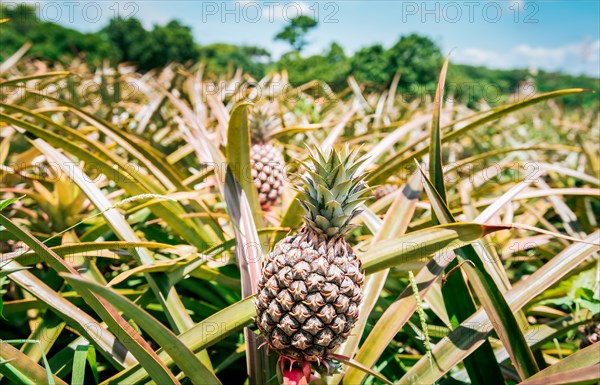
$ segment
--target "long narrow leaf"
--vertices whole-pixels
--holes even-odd
[[[526,100],[495,108],[488,114],[444,136],[441,142],[448,142],[482,125],[500,118],[510,113],[547,100],[560,97],[590,91],[582,88],[573,88],[541,94]],[[384,166],[380,167],[367,177],[368,182],[372,184],[378,184],[383,182],[397,171],[403,166],[412,161],[413,158],[419,157],[427,153],[428,149],[428,147],[408,153],[401,152],[386,161]]]
[[[225,197],[236,235],[236,257],[242,278],[242,295],[245,297],[253,295],[257,292],[262,262],[262,249],[252,216],[250,206],[243,191],[229,170],[226,175]],[[267,383],[269,378],[274,378],[274,372],[270,366],[266,349],[259,350],[257,338],[253,332],[246,328],[244,332],[247,351],[247,364],[252,385]]]
[[[502,294],[498,289],[486,269],[481,258],[471,246],[469,245],[456,251],[459,261],[467,273],[470,282],[473,286],[476,294],[489,317],[496,326],[497,333],[500,337],[521,377],[526,379],[539,371],[531,351],[513,313]],[[443,223],[454,223],[455,220],[436,189],[420,168],[421,173],[425,181],[424,187],[431,201],[436,217]],[[472,262],[475,267],[464,261]]]
[[[489,335],[491,331],[489,319],[483,309],[479,309],[477,312],[436,345],[432,352],[436,359],[436,364],[432,371],[427,359],[421,359],[404,375],[398,383],[400,385],[416,383],[432,383],[436,381],[451,368],[473,352]],[[526,280],[522,280],[505,293],[506,300],[512,311],[516,312],[520,309],[529,301],[562,278],[600,248],[586,243],[576,243],[565,249],[551,260],[532,274]],[[584,239],[589,242],[600,242],[600,231],[597,231]]]
[[[261,211],[258,202],[258,195],[250,175],[251,161],[250,153],[251,149],[250,132],[248,124],[248,109],[251,105],[248,103],[239,103],[233,110],[229,122],[229,127],[227,133],[227,165],[237,180],[245,194],[252,211],[252,213],[255,223],[260,225],[262,221]]]
[[[251,323],[256,314],[253,298],[247,298],[232,305],[207,318],[179,336],[180,341],[191,350],[195,352],[209,347],[230,335],[240,330]],[[106,385],[118,383],[129,384],[136,384],[147,383],[148,375],[143,365],[137,365],[117,374],[100,385]],[[162,349],[157,352],[162,361],[171,368],[174,363],[173,359]]]
[[[119,237],[126,241],[135,242],[140,242],[137,236],[125,220],[112,205],[96,185],[88,181],[81,170],[75,167],[69,167],[70,161],[50,145],[38,139],[35,144],[66,173],[79,187],[102,213],[113,230]],[[185,330],[193,325],[192,321],[176,292],[174,287],[171,287],[166,277],[155,277],[147,275],[147,279],[157,298],[165,308],[165,313],[172,325],[177,330]],[[154,263],[154,258],[144,249],[138,248],[134,250],[134,255],[140,264],[150,264]]]
[[[63,274],[62,276],[71,284],[77,288],[83,288],[94,292],[103,297],[120,310],[127,314],[159,344],[173,359],[176,365],[189,377],[193,384],[198,385],[220,384],[220,382],[208,368],[194,355],[192,351],[179,340],[176,335],[151,316],[143,309],[138,306],[125,297],[117,293],[113,290],[74,275]]]
[[[25,83],[32,80],[47,79],[56,77],[60,78],[65,77],[70,73],[66,71],[58,71],[56,72],[48,72],[26,76],[18,77],[6,80],[0,82],[0,91],[2,91],[2,88],[6,86],[10,86],[21,83]]]
[[[510,228],[510,226],[502,226],[484,225],[469,223],[454,223],[456,224],[440,225],[410,233],[392,240],[379,242],[373,245],[365,252],[360,255],[365,270],[367,274],[382,270],[405,262],[425,259],[437,252],[441,251],[448,252],[474,241],[490,233]]]
[[[426,182],[424,186],[433,208],[439,205],[445,206],[447,199],[442,157],[442,131],[440,125],[440,119],[446,75],[449,58],[446,58],[440,74],[434,102],[429,151],[429,173],[431,182],[424,177]],[[476,309],[476,304],[462,274],[456,274],[446,275],[446,280],[441,289],[448,318],[456,325],[469,317]],[[502,385],[504,381],[500,368],[495,359],[490,342],[486,340],[478,349],[477,353],[466,358],[464,363],[472,383],[477,384],[493,384]],[[454,223],[455,221],[451,214],[441,218],[438,211],[434,209],[431,214],[433,223]],[[469,244],[464,247],[456,250],[457,255],[469,254],[473,257],[474,251]],[[459,260],[454,259],[447,267],[446,272],[452,271],[458,267]],[[438,194],[436,203],[431,196],[433,190]],[[419,169],[420,173],[424,176],[423,171]]]
[[[443,97],[447,70],[448,68],[449,58],[446,58],[440,72],[433,107],[432,122],[430,138],[429,161],[429,173],[431,181],[440,195],[443,202],[447,202],[444,180],[442,158],[442,141],[440,125],[440,119],[443,103]]]
[[[0,341],[0,358],[3,362],[0,365],[0,373],[4,374],[10,379],[12,376],[10,372],[13,369],[6,367],[9,365],[24,377],[22,378],[33,384],[50,384],[47,370],[39,365],[17,349],[5,341]],[[65,385],[68,384],[50,373],[50,377],[54,384]]]
[[[405,186],[401,189],[402,193],[394,200],[382,222],[377,224],[379,227],[373,238],[372,243],[377,243],[378,240],[383,240],[392,239],[404,234],[414,213],[421,191],[421,180],[416,173]],[[338,351],[342,356],[353,357],[357,349],[367,323],[368,317],[374,307],[377,300],[380,296],[389,272],[388,268],[368,276],[365,280],[365,285],[363,291],[364,297],[359,310],[362,315],[355,326],[351,335]],[[332,384],[337,384],[341,379],[342,375],[335,375]],[[363,216],[368,214],[378,219],[370,210],[366,210]]]
[[[89,305],[94,309],[113,330],[118,330],[119,334],[126,343],[126,348],[114,338],[110,346],[106,346],[106,340],[97,338],[95,333],[102,335],[106,332],[91,317],[83,327],[85,334],[90,336],[98,345],[113,361],[122,362],[129,353],[127,347],[138,360],[143,360],[147,366],[154,379],[162,381],[166,384],[177,383],[173,376],[159,360],[154,352],[149,346],[114,309],[108,302],[89,291],[82,291],[81,294]],[[0,224],[5,227],[19,239],[26,243],[30,248],[34,248],[43,259],[47,263],[57,272],[71,274],[78,277],[79,273],[37,239],[21,229],[4,216],[0,215]],[[43,284],[39,283],[35,285],[28,284],[28,288],[35,295],[37,290],[43,290],[48,291]],[[86,330],[90,327],[102,329],[92,333]],[[23,275],[28,272],[20,271],[14,274]],[[55,307],[58,314],[65,314]],[[11,261],[10,265],[16,263]]]
[[[597,380],[600,376],[600,355],[598,351],[598,346],[592,345],[580,350],[561,360],[555,364],[541,371],[524,381],[519,385],[552,384],[559,384],[558,380],[562,381],[569,380],[575,381],[577,379],[574,375],[574,371],[579,371],[583,376],[578,378],[582,381],[586,380]],[[585,374],[593,376],[585,378]]]

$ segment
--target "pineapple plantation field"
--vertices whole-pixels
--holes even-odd
[[[448,60],[439,71],[436,92],[408,99],[397,89],[398,76],[384,92],[372,91],[349,76],[345,90],[335,93],[320,80],[293,87],[285,70],[256,79],[241,70],[219,79],[208,75],[203,66],[174,64],[142,74],[127,65],[93,69],[76,59],[69,67],[21,58],[18,52],[0,67],[0,241],[1,253],[0,384],[468,384],[595,384],[600,378],[600,304],[599,270],[600,235],[600,128],[597,108],[564,107],[563,98],[574,100],[589,91],[579,88],[503,96],[501,101],[469,107],[454,101],[451,89],[444,91]]]

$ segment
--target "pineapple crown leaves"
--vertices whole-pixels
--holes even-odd
[[[257,144],[266,143],[270,140],[272,132],[280,126],[281,122],[275,111],[275,105],[271,102],[267,102],[259,107],[255,107],[249,115],[249,125],[252,142]]]
[[[365,159],[358,157],[358,150],[351,150],[346,147],[340,151],[333,149],[325,156],[318,148],[310,150],[309,160],[311,164],[300,162],[307,170],[306,174],[300,176],[304,186],[297,189],[300,195],[298,199],[306,214],[304,218],[308,226],[319,233],[323,233],[330,237],[347,234],[354,226],[350,222],[363,211],[359,209],[361,204],[369,198],[371,191],[364,181],[366,174],[357,174],[357,169]]]

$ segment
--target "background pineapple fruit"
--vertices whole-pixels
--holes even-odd
[[[375,200],[378,200],[398,190],[399,186],[395,184],[385,184],[378,187],[374,190],[374,196]]]
[[[362,288],[364,276],[361,270],[361,263],[344,237],[353,227],[350,221],[360,213],[358,207],[368,198],[362,174],[357,176],[356,171],[362,160],[346,148],[343,152],[331,151],[326,157],[317,149],[310,157],[311,164],[306,175],[301,177],[304,183],[299,200],[306,213],[304,225],[296,235],[288,236],[275,245],[274,250],[267,256],[260,281],[256,304],[257,312],[257,325],[267,341],[269,347],[279,352],[283,357],[296,361],[324,361],[348,336],[359,316],[359,306],[362,300]]]
[[[396,191],[400,188],[400,184],[396,177],[392,177],[389,179],[389,183],[382,185],[379,186],[374,189],[374,196],[375,200],[378,200]]]
[[[274,105],[271,103],[267,103],[256,109],[249,115],[250,130],[252,143],[251,150],[252,177],[258,191],[259,201],[262,207],[268,207],[274,205],[280,198],[282,191],[284,179],[284,160],[280,150],[269,143],[271,133],[280,126],[280,120],[274,111]]]
[[[586,347],[599,342],[600,340],[600,314],[596,314],[592,319],[590,323],[586,326],[583,332],[584,334],[580,344],[580,348],[582,349]]]

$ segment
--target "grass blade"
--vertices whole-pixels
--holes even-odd
[[[68,322],[76,321],[75,326],[99,346],[102,351],[107,353],[107,357],[112,361],[126,366],[135,363],[126,348],[109,332],[97,330],[98,333],[91,333],[96,327],[100,328],[93,318],[82,312],[44,284],[32,274],[26,271],[18,271],[9,276],[14,280],[44,301],[61,316],[65,317]],[[56,271],[77,274],[75,270],[38,240],[20,228],[7,218],[0,214],[0,224],[3,226],[17,238],[27,244],[30,248],[38,250],[38,255]],[[85,297],[98,312],[111,311],[100,304],[86,292]],[[115,328],[126,323],[119,315],[115,315]],[[21,267],[15,262],[11,261],[2,267],[11,269]],[[92,329],[89,325],[97,325]]]
[[[209,347],[230,335],[240,330],[251,323],[256,314],[253,298],[247,298],[230,306],[207,318],[179,336],[179,339],[191,350],[195,352]],[[138,364],[122,372],[103,382],[101,385],[106,385],[118,383],[129,384],[139,384],[148,382],[148,374],[143,366]],[[157,353],[160,358],[168,367],[172,367],[174,363],[172,359],[165,351],[161,349]]]
[[[55,314],[51,312],[48,312],[43,314],[40,321],[27,339],[31,341],[39,341],[38,343],[32,344],[24,344],[20,350],[35,362],[39,362],[50,350],[65,327],[65,322]]]
[[[443,202],[447,202],[442,161],[442,154],[440,121],[440,117],[443,104],[443,98],[446,75],[448,67],[449,58],[446,58],[440,72],[433,107],[432,122],[430,138],[429,161],[429,173],[431,181],[440,195]],[[436,223],[435,218],[433,223]]]
[[[14,347],[7,341],[0,341],[0,359],[3,361],[0,364],[0,373],[17,383],[24,381],[33,384],[55,384],[64,385],[68,384],[51,373]]]
[[[9,206],[13,203],[23,198],[24,197],[20,197],[16,198],[11,198],[0,201],[0,211]]]
[[[349,366],[364,373],[369,374],[386,384],[393,385],[393,383],[384,377],[370,369],[371,368],[366,367],[359,362],[345,356],[338,354],[332,354],[331,357],[339,361],[344,363]]]
[[[447,200],[442,157],[442,133],[440,125],[440,118],[443,101],[444,88],[449,59],[446,58],[441,70],[434,100],[429,152],[429,173],[431,181],[424,177],[423,171],[419,169],[426,182],[424,187],[434,208],[438,205],[445,206]],[[447,313],[452,325],[456,326],[476,311],[476,305],[462,274],[458,273],[448,275],[449,271],[458,268],[458,261],[455,257],[446,269],[446,280],[441,289]],[[495,359],[492,347],[489,341],[485,341],[478,349],[477,354],[467,357],[464,363],[472,383],[477,384],[496,384],[500,385],[504,383],[502,373]],[[441,223],[445,224],[456,222],[450,213],[445,217],[440,217],[438,211],[432,210],[432,222],[436,224]],[[457,255],[470,254],[472,258],[475,252],[472,246],[468,245],[455,251]],[[438,194],[436,203],[431,196],[432,189]]]
[[[502,294],[497,288],[495,283],[485,268],[482,260],[474,249],[469,245],[456,251],[458,261],[467,274],[477,296],[494,325],[499,336],[507,350],[522,379],[527,378],[539,371],[533,355],[526,342],[525,338],[513,313]],[[436,189],[420,169],[422,175],[425,182],[424,187],[430,199],[436,217],[443,223],[454,223],[455,220]],[[456,291],[448,291],[448,295],[457,295]],[[461,275],[455,274],[459,279],[463,280]],[[449,277],[446,286],[450,283]],[[474,264],[463,263],[467,261]],[[459,321],[464,322],[465,317]],[[460,299],[464,303],[464,298]],[[493,358],[493,350],[491,354]]]
[[[75,352],[73,357],[72,374],[72,385],[85,385],[85,368],[87,360],[88,352],[91,347],[90,345],[80,345],[76,347]]]
[[[589,90],[578,88],[573,88],[541,94],[526,100],[492,109],[490,113],[456,130],[451,132],[442,138],[442,143],[448,142],[457,138],[472,130],[489,122],[493,121],[513,112],[547,100],[579,93],[589,92]],[[422,149],[413,151],[409,153],[401,152],[386,161],[384,166],[379,167],[367,177],[367,181],[371,184],[381,184],[405,165],[411,162],[413,158],[419,157],[427,153],[428,149],[426,147]],[[448,127],[444,127],[443,130]]]
[[[360,255],[366,273],[370,274],[409,261],[422,259],[442,250],[448,251],[465,245],[493,232],[507,229],[511,226],[495,226],[470,223],[457,223],[431,227],[423,230],[415,231],[392,240],[379,242],[373,245],[365,252]]]
[[[25,83],[32,80],[47,79],[56,77],[61,78],[65,77],[69,75],[69,71],[59,71],[55,72],[48,72],[26,76],[19,77],[2,81],[0,83],[0,93],[3,87],[10,86],[20,83]]]
[[[258,195],[256,189],[250,176],[251,160],[250,154],[251,148],[250,131],[248,123],[248,108],[252,105],[248,103],[240,103],[232,110],[227,133],[227,152],[226,157],[228,166],[240,185],[245,194],[251,209],[255,224],[262,224],[262,217],[260,207],[258,201]]]
[[[600,377],[600,363],[596,363],[596,364],[586,367],[561,371],[547,375],[539,379],[527,380],[519,384],[522,385],[559,385],[572,384],[574,385],[597,384]]]
[[[573,382],[581,381],[582,382],[589,380],[597,380],[600,372],[600,356],[598,353],[598,347],[592,345],[580,350],[561,360],[555,364],[537,373],[526,380],[520,383],[520,385],[533,385],[560,384],[565,383],[560,381],[569,380]],[[592,377],[586,377],[586,375],[592,375]]]
[[[68,159],[51,146],[40,140],[36,140],[36,145],[66,173],[88,197],[103,215],[115,233],[121,238],[126,241],[133,242],[140,242],[137,236],[122,216],[113,206],[95,184],[89,182],[89,180],[78,167],[68,167],[71,163]],[[166,316],[175,330],[185,330],[193,325],[193,323],[175,290],[165,277],[154,277],[149,274],[145,276],[159,301],[164,307]],[[138,263],[143,264],[154,264],[154,259],[145,249],[137,248],[132,252]]]
[[[371,242],[376,244],[379,239],[383,240],[392,239],[404,234],[415,211],[422,187],[420,179],[416,173],[407,184],[402,188],[402,192],[393,202],[381,223],[378,223],[379,228]],[[353,357],[355,354],[367,323],[368,317],[367,315],[371,313],[380,295],[390,270],[386,269],[368,276],[365,280],[365,285],[363,291],[364,298],[359,310],[362,315],[355,326],[351,335],[338,351],[342,356]],[[341,380],[342,375],[335,375],[331,383],[336,384]],[[378,219],[368,208],[362,215],[369,214]]]
[[[257,292],[257,286],[260,275],[260,270],[262,262],[262,248],[259,240],[249,204],[244,192],[232,173],[228,170],[226,175],[225,198],[236,236],[236,258],[242,278],[242,296],[247,297],[253,295]],[[269,360],[266,349],[258,349],[257,336],[250,330],[246,328],[244,331],[247,355],[246,355],[250,384],[267,384],[269,378],[274,378],[274,371],[269,364]]]
[[[195,356],[193,352],[180,341],[176,335],[151,316],[143,309],[138,306],[125,297],[117,293],[113,290],[74,275],[64,274],[62,276],[72,285],[82,291],[89,290],[96,293],[104,298],[117,308],[125,313],[130,317],[158,343],[173,359],[176,365],[189,377],[193,384],[198,385],[220,384],[220,382],[208,368]]]
[[[436,364],[432,373],[427,359],[420,359],[401,379],[397,385],[407,385],[415,383],[433,383],[459,362],[472,353],[490,335],[490,321],[483,309],[479,309],[447,337],[438,343],[433,350],[433,354],[436,360]],[[513,312],[518,311],[537,295],[558,281],[599,249],[599,247],[584,243],[576,243],[565,249],[551,260],[528,277],[526,281],[520,281],[504,294],[508,304]],[[589,242],[598,242],[600,238],[600,231],[597,231],[584,239]]]
[[[162,381],[166,384],[174,384],[178,383],[172,375],[162,363],[144,339],[136,333],[133,329],[115,310],[106,300],[96,296],[93,292],[84,290],[80,292],[85,301],[96,311],[112,330],[119,333],[126,345],[122,344],[114,338],[108,347],[105,339],[99,339],[91,333],[92,340],[98,343],[99,348],[103,350],[113,362],[123,362],[129,354],[128,349],[139,361],[143,361],[155,380]],[[36,249],[41,258],[57,272],[79,276],[79,273],[37,239],[21,229],[8,219],[0,214],[0,223],[19,239],[25,243],[31,248]],[[102,336],[109,333],[90,317],[86,313],[87,322],[83,324],[83,333],[90,336],[89,328],[98,328],[97,332]],[[26,288],[36,295],[39,290],[51,291],[61,299],[63,298],[40,283],[36,285],[27,284]],[[23,270],[13,274],[28,273]],[[131,357],[126,362],[131,363]],[[11,261],[9,265],[16,264]],[[58,314],[63,314],[59,310]]]

